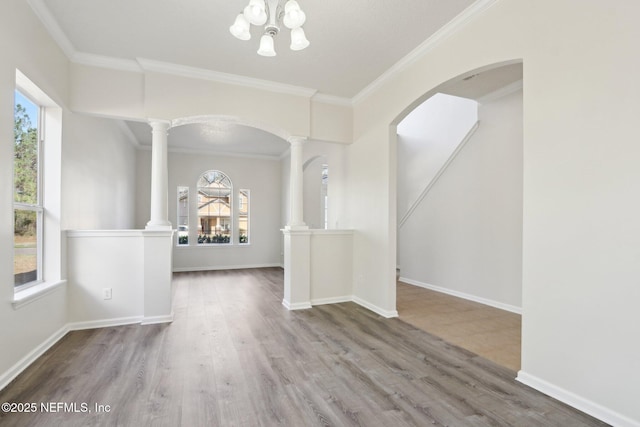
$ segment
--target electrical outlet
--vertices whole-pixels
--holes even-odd
[[[106,300],[110,300],[112,297],[112,288],[103,288],[103,299]]]

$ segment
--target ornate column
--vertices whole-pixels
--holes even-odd
[[[290,155],[291,159],[290,168],[290,217],[287,229],[295,230],[296,229],[309,229],[304,222],[303,215],[303,193],[304,189],[303,182],[303,144],[306,138],[300,137],[290,137],[289,141],[291,145]]]
[[[153,119],[149,121],[152,131],[152,154],[151,177],[151,192],[150,219],[146,226],[146,230],[169,230],[172,226],[168,219],[168,167],[167,144],[167,133],[170,126],[170,122],[165,120],[157,120]]]

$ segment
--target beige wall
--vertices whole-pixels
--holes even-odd
[[[241,123],[271,132],[286,139],[290,136],[303,136],[329,142],[350,143],[352,139],[352,110],[350,106],[339,105],[311,99],[311,94],[284,93],[238,85],[227,84],[207,79],[202,79],[142,70],[138,72],[93,67],[79,64],[71,64],[71,108],[75,111],[127,119],[142,120],[157,118],[168,120],[207,115],[237,118]]]
[[[17,309],[12,308],[13,292],[13,268],[11,251],[13,246],[13,212],[11,208],[13,201],[13,149],[14,93],[17,68],[61,106],[67,105],[68,61],[47,34],[26,3],[20,0],[6,0],[0,7],[0,50],[2,57],[0,61],[0,207],[0,292],[0,340],[3,344],[0,353],[0,388],[9,380],[22,359],[29,353],[38,349],[64,326],[67,318],[66,289],[62,287],[38,300]]]
[[[355,297],[388,316],[395,313],[396,210],[395,201],[395,123],[441,83],[492,64],[524,60],[523,301],[523,339],[522,380],[617,425],[638,425],[640,413],[636,400],[640,394],[639,343],[634,339],[640,315],[635,303],[640,299],[640,230],[637,219],[640,215],[640,147],[637,143],[636,119],[640,85],[634,76],[640,67],[638,52],[640,3],[622,0],[537,0],[497,0],[493,6],[426,51],[423,56],[357,100],[351,128],[348,122],[349,109],[332,109],[331,114],[343,117],[338,127],[328,129],[332,121],[318,118],[309,97],[233,87],[221,87],[218,83],[146,73],[142,81],[136,73],[120,74],[109,92],[98,88],[112,72],[72,66],[48,36],[24,0],[4,0],[0,17],[0,141],[11,141],[14,76],[17,67],[65,108],[69,95],[76,110],[119,117],[172,119],[194,114],[230,114],[274,128],[280,132],[307,136],[313,132],[348,143],[353,130],[354,144],[347,147],[344,224],[355,228],[353,274]],[[13,312],[10,286],[1,287],[0,321],[14,327],[1,329],[0,339],[12,344],[0,353],[0,372],[4,372],[54,334],[66,321],[65,292],[57,292]],[[5,284],[11,282],[11,261],[5,249],[11,247],[12,211],[0,210],[0,277]],[[2,206],[11,206],[11,143],[0,142],[0,199]],[[278,105],[277,112],[263,113],[264,105]]]
[[[640,30],[634,19],[640,12],[640,3],[625,1],[526,1],[502,0],[443,41],[359,103],[355,110],[355,143],[349,148],[352,191],[352,219],[356,227],[354,276],[368,279],[356,287],[359,296],[389,310],[394,307],[392,269],[395,261],[394,232],[394,191],[377,191],[388,182],[378,176],[392,172],[393,158],[388,127],[425,94],[447,80],[494,63],[524,59],[523,294],[523,349],[521,380],[612,422],[638,425],[640,410],[634,399],[640,394],[640,373],[636,356],[640,351],[639,341],[628,338],[635,336],[640,314],[636,307],[639,295],[640,265],[639,229],[640,147],[636,142],[635,120],[640,84],[629,73],[640,68],[637,46]],[[360,224],[373,204],[374,193],[378,206],[390,206],[389,210]]]

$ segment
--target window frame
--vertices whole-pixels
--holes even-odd
[[[238,244],[243,246],[250,245],[251,241],[251,228],[250,224],[251,210],[251,200],[250,196],[251,190],[244,188],[238,190],[238,213],[237,217],[238,227]],[[246,200],[246,225],[247,223],[246,232],[246,242],[241,242],[242,236],[240,232],[240,221],[242,209],[242,194],[245,194]]]
[[[190,192],[191,190],[189,186],[179,185],[177,186],[176,203],[176,223],[178,228],[176,233],[176,246],[189,246],[190,210]],[[186,209],[186,215],[180,215],[181,209],[181,201],[185,205],[184,209]],[[186,226],[186,236],[183,230],[179,230],[181,226]],[[181,224],[181,218],[186,218],[186,224]],[[186,243],[181,243],[181,237],[186,237]],[[181,198],[182,191],[184,191],[185,197]]]
[[[46,115],[45,107],[31,96],[28,91],[24,90],[16,85],[14,92],[14,110],[16,104],[15,95],[18,93],[27,100],[37,107],[36,134],[37,142],[37,146],[36,202],[35,204],[20,202],[16,202],[14,193],[12,209],[15,217],[16,211],[28,211],[36,213],[36,279],[19,285],[15,284],[15,269],[14,272],[14,284],[13,282],[14,295],[20,292],[40,284],[44,283],[44,233],[44,222],[45,222],[43,170],[44,164],[43,157],[44,134]],[[14,142],[14,158],[12,182],[12,187],[15,192],[15,140]],[[14,247],[12,253],[15,265],[16,249],[14,240]],[[13,226],[14,239],[15,239],[15,218]]]
[[[180,221],[180,200],[181,188],[187,191],[187,243],[180,243],[179,237],[176,238],[175,245],[178,248],[193,247],[220,247],[249,246],[251,243],[251,190],[247,188],[241,188],[236,191],[233,182],[228,174],[218,169],[208,169],[198,175],[198,179],[195,182],[195,187],[184,185],[176,185],[176,222],[178,229],[176,235],[180,232],[179,227],[182,225]],[[206,174],[213,172],[218,173],[225,177],[229,184],[229,208],[230,214],[228,218],[229,242],[221,242],[199,243],[199,239],[202,234],[199,210],[200,198],[200,189],[199,182]],[[241,193],[246,194],[246,202],[247,206],[246,221],[247,226],[246,233],[247,238],[246,242],[241,242],[240,225],[242,196]],[[191,197],[194,187],[196,197]],[[226,217],[219,217],[222,218],[226,220]]]
[[[236,218],[234,206],[234,197],[233,182],[227,173],[216,169],[209,169],[201,173],[196,181],[196,214],[195,214],[198,233],[195,242],[195,246],[202,247],[214,246],[221,247],[234,245],[234,226],[236,222]],[[201,232],[205,231],[201,229],[200,212],[200,189],[205,187],[199,185],[200,181],[209,173],[219,174],[223,177],[221,181],[227,180],[229,185],[228,188],[229,192],[228,196],[229,220],[228,234],[229,238],[228,242],[200,242]],[[210,203],[216,203],[213,199]],[[220,216],[217,218],[225,218]]]

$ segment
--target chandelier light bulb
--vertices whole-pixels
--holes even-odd
[[[268,34],[265,34],[261,37],[259,49],[257,52],[259,55],[263,56],[272,57],[277,55],[274,48],[274,40],[272,36]]]
[[[250,31],[250,24],[241,12],[236,18],[235,22],[229,29],[232,35],[241,40],[250,40],[251,36]]]
[[[229,28],[230,33],[235,37],[241,40],[251,40],[251,25],[264,26],[263,33],[257,53],[262,56],[276,56],[275,45],[275,39],[283,25],[291,30],[291,40],[290,49],[294,51],[302,50],[310,45],[302,26],[306,21],[306,15],[302,10],[296,0],[249,0],[248,4],[236,18],[233,24]]]
[[[309,46],[310,43],[306,37],[304,31],[301,27],[291,29],[291,42],[290,49],[296,51],[302,50]]]
[[[284,25],[288,28],[293,29],[302,26],[306,20],[306,16],[299,6],[296,0],[289,0],[285,5],[285,14],[283,20]]]
[[[245,19],[249,22],[254,25],[264,25],[267,20],[266,6],[265,5],[264,0],[250,0],[249,4],[245,8],[243,12]]]

